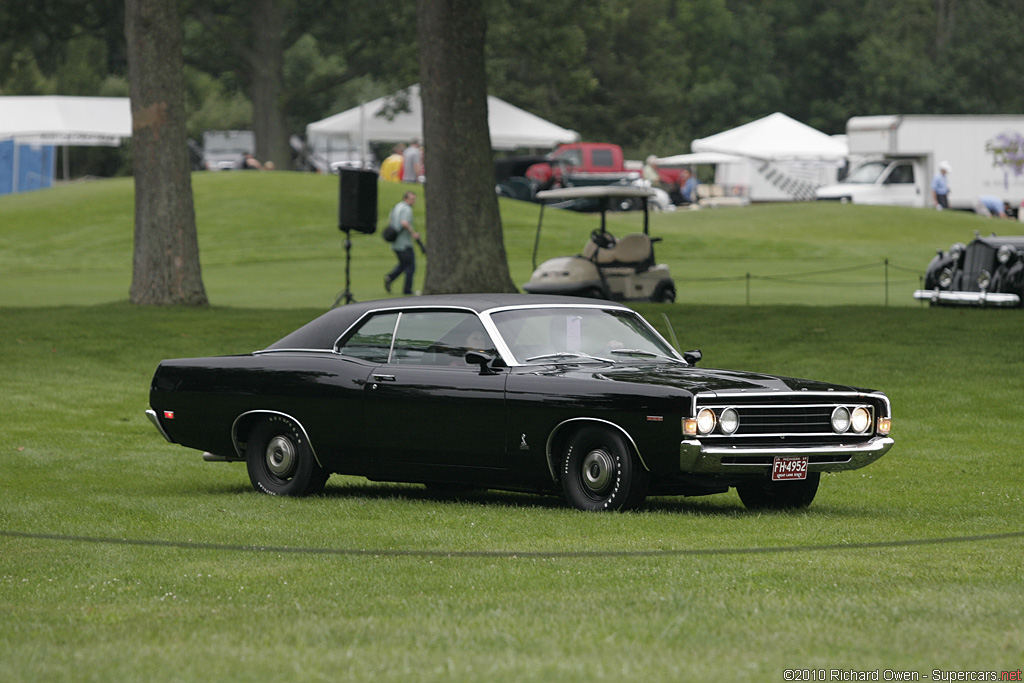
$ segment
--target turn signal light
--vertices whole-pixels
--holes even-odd
[[[881,435],[888,435],[891,430],[891,418],[884,417],[880,417],[878,420],[877,432]]]

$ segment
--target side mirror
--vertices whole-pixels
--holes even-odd
[[[687,351],[682,354],[685,361],[691,365],[696,365],[702,358],[702,352],[698,349]]]
[[[499,374],[499,371],[495,369],[497,358],[491,355],[477,351],[469,351],[464,355],[465,361],[469,364],[480,366],[480,375],[492,375]]]

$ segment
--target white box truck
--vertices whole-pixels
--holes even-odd
[[[817,188],[816,199],[869,204],[933,207],[931,184],[941,162],[946,161],[952,166],[948,175],[950,208],[972,210],[978,196],[994,195],[1017,209],[1024,200],[1024,115],[888,115],[853,117],[847,122],[847,137],[851,160],[858,160],[842,183]]]

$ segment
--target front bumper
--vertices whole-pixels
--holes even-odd
[[[932,290],[916,290],[913,295],[915,299],[928,301],[932,303],[946,305],[1012,307],[1019,306],[1021,302],[1018,294],[1006,293],[959,291],[948,291],[936,289]]]
[[[808,471],[827,472],[858,469],[875,461],[887,453],[894,443],[893,438],[877,436],[864,443],[849,445],[811,446],[775,446],[753,447],[708,446],[695,439],[682,441],[680,445],[680,471],[688,473],[765,473],[771,471],[775,456],[808,456]]]

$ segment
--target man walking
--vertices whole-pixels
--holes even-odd
[[[417,198],[416,192],[408,191],[404,195],[402,200],[393,207],[389,217],[389,225],[394,227],[397,232],[397,236],[391,246],[398,260],[397,265],[384,278],[384,285],[387,292],[391,293],[391,284],[400,274],[405,273],[403,294],[411,295],[413,291],[413,278],[415,271],[415,255],[412,241],[420,239],[420,235],[413,230],[413,207]]]

